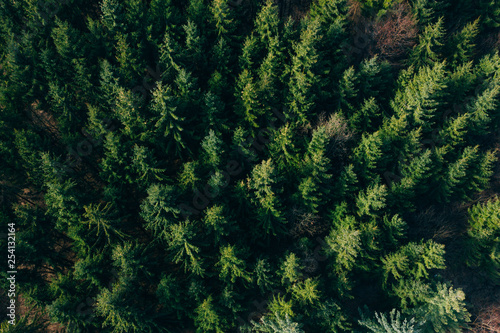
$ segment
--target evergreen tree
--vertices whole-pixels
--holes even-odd
[[[275,283],[272,277],[272,272],[270,262],[266,259],[259,259],[256,263],[254,269],[253,274],[255,278],[254,280],[257,285],[262,293],[271,290]]]
[[[117,225],[116,212],[113,212],[113,208],[111,204],[107,203],[106,205],[98,204],[97,205],[93,204],[86,206],[84,206],[85,212],[83,215],[84,219],[84,223],[87,223],[89,225],[89,229],[93,228],[94,230],[97,229],[95,233],[97,237],[96,244],[103,239],[106,244],[111,244],[111,239],[123,239],[126,235]]]
[[[200,276],[204,275],[203,261],[198,253],[200,252],[200,248],[192,243],[195,236],[192,223],[185,221],[170,226],[169,232],[166,237],[168,246],[172,256],[173,262],[178,263],[182,263],[186,271],[188,270],[193,273]]]
[[[208,135],[204,139],[201,144],[204,151],[205,158],[206,162],[211,168],[216,169],[220,165],[221,161],[221,155],[225,152],[222,148],[223,143],[221,139],[220,140],[220,135],[215,133],[211,128]]]
[[[499,4],[494,1],[488,0],[480,0],[478,3],[479,12],[478,14],[482,16],[482,20],[487,27],[492,28],[498,28],[500,25],[500,8]]]
[[[186,307],[182,299],[184,295],[178,280],[176,279],[175,275],[171,274],[162,273],[161,278],[156,290],[156,295],[160,304],[164,305],[167,311],[176,313],[177,318],[180,319],[183,312],[185,312]]]
[[[292,286],[292,293],[293,297],[299,304],[304,305],[314,305],[318,301],[320,297],[320,292],[319,294],[318,288],[319,280],[315,279],[308,278]]]
[[[157,184],[153,184],[147,189],[148,197],[142,202],[140,215],[144,219],[146,228],[152,230],[155,236],[159,239],[167,239],[169,232],[169,227],[175,223],[180,212],[179,208],[175,205],[176,193],[175,189],[170,186]]]
[[[469,22],[460,32],[454,35],[450,42],[448,48],[452,50],[448,51],[451,55],[448,58],[452,66],[456,66],[465,63],[470,60],[473,55],[473,51],[475,47],[474,41],[477,36],[479,32],[479,18],[473,22]]]
[[[375,312],[375,317],[376,321],[370,318],[367,318],[365,313],[360,310],[361,316],[361,320],[358,321],[360,325],[367,328],[369,332],[380,333],[419,333],[423,331],[415,323],[415,318],[411,318],[410,320],[401,318],[401,313],[394,308],[389,314],[389,320],[385,313],[379,313]],[[419,323],[420,325],[423,323]]]
[[[219,276],[223,281],[228,282],[235,283],[237,278],[241,278],[245,281],[250,282],[252,279],[250,275],[246,270],[246,264],[244,260],[237,257],[239,254],[239,250],[234,246],[228,245],[220,248],[220,253],[221,255],[219,260],[215,266],[220,268]]]
[[[316,52],[315,44],[320,37],[319,32],[319,22],[316,20],[309,20],[307,25],[301,34],[300,41],[295,48],[292,60],[290,79],[288,86],[289,91],[288,98],[288,104],[290,109],[287,115],[288,119],[304,124],[307,118],[312,116],[317,92],[315,91],[318,78],[315,65],[318,60],[317,50]]]
[[[238,99],[238,107],[237,111],[245,122],[250,127],[258,127],[258,123],[256,121],[262,114],[262,109],[258,102],[257,95],[257,91],[255,83],[250,71],[244,70],[240,75],[238,79],[237,85],[238,91],[237,89],[236,95]]]
[[[443,20],[441,17],[436,23],[432,23],[426,26],[421,36],[420,34],[418,44],[414,47],[410,57],[411,64],[418,68],[428,65],[433,65],[439,61],[441,52],[441,48],[443,45],[443,38],[445,33],[443,25]]]
[[[259,37],[259,41],[265,45],[270,45],[272,39],[279,34],[279,12],[278,7],[273,0],[266,0],[257,16],[255,20],[255,28],[254,30]]]
[[[223,329],[224,327],[222,321],[213,304],[213,300],[211,296],[209,296],[197,307],[195,311],[196,315],[194,319],[195,324],[197,328],[197,333],[208,332],[224,333]]]
[[[210,7],[210,11],[212,15],[211,20],[215,26],[215,30],[218,36],[224,35],[226,34],[230,34],[234,31],[235,27],[235,21],[233,17],[233,14],[230,8],[227,0],[213,0]]]
[[[278,179],[277,179],[274,166],[271,159],[269,159],[255,166],[251,173],[251,177],[247,180],[249,188],[253,190],[255,198],[254,202],[258,205],[259,223],[260,230],[264,232],[265,235],[274,234],[278,231],[282,230],[283,226],[286,222],[281,211],[281,206],[278,199],[276,185]]]
[[[250,332],[272,333],[276,333],[280,332],[285,333],[302,333],[306,332],[301,329],[302,325],[291,320],[287,314],[283,319],[277,314],[275,314],[275,318],[269,319],[265,316],[262,318],[260,323],[252,322],[252,328]]]
[[[301,274],[300,272],[301,268],[300,262],[294,252],[287,254],[285,259],[282,263],[280,269],[279,274],[281,277],[281,283],[286,286],[292,285],[300,280]]]
[[[203,221],[207,229],[211,231],[213,234],[216,242],[220,242],[220,241],[231,233],[235,232],[238,228],[232,219],[226,217],[227,213],[225,207],[221,205],[215,205],[211,207],[206,209],[205,214]]]
[[[358,196],[356,202],[358,209],[358,216],[377,216],[377,212],[384,208],[386,205],[386,201],[387,189],[385,185],[376,185],[374,186],[369,186],[366,190],[366,192],[361,192]]]
[[[494,281],[500,281],[500,255],[500,243],[498,235],[500,234],[500,201],[496,198],[483,204],[477,204],[468,209],[468,225],[466,245],[467,254],[466,259],[467,266],[475,267],[480,267],[485,270]]]
[[[171,87],[166,86],[165,88],[160,82],[153,93],[153,99],[151,104],[151,111],[154,115],[155,120],[154,124],[161,136],[167,143],[165,148],[167,152],[172,152],[177,156],[181,154],[185,151],[189,151],[186,145],[182,134],[183,130],[183,122],[185,118],[180,116],[177,109],[177,103],[173,95]]]
[[[470,315],[467,310],[464,303],[465,295],[461,289],[454,289],[446,284],[438,283],[436,287],[436,291],[429,295],[424,304],[415,310],[415,314],[420,318],[425,318],[426,322],[423,328],[423,332],[460,332],[466,327],[466,323],[470,321]]]

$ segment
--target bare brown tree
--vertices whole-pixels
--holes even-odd
[[[400,61],[405,55],[415,44],[418,31],[416,23],[408,3],[399,3],[386,15],[374,23],[372,35],[374,43],[371,55],[378,54],[392,63]]]

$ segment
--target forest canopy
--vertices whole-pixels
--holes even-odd
[[[2,317],[1,332],[267,332],[274,333],[361,332],[485,332],[500,329],[500,190],[498,154],[500,143],[500,2],[487,0],[277,0],[60,0],[1,0],[0,5],[0,244],[3,256],[11,253],[6,231],[15,226],[17,309],[15,325]],[[0,272],[3,290],[9,290],[7,263]],[[498,321],[484,321],[487,306]],[[9,303],[6,292],[0,298],[3,310]]]

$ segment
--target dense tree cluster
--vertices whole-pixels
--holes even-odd
[[[4,331],[43,332],[43,317],[65,326],[69,332],[407,332],[460,332],[471,319],[464,292],[439,276],[446,267],[446,248],[438,240],[411,233],[413,215],[431,205],[465,202],[489,186],[498,157],[493,143],[500,131],[500,4],[494,1],[362,0],[313,0],[307,11],[291,10],[293,1],[253,0],[234,1],[222,0],[68,0],[59,2],[3,0],[0,4],[0,191],[0,227],[6,231],[8,223],[16,223],[18,283],[22,297],[40,317],[20,317],[15,328],[3,323]],[[500,282],[500,201],[495,198],[470,207],[462,264],[483,269],[494,283]],[[368,300],[364,291],[373,290]]]

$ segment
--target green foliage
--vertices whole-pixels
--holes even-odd
[[[154,115],[155,120],[154,125],[163,139],[167,141],[166,148],[167,151],[179,155],[186,148],[182,134],[183,130],[182,123],[185,118],[180,116],[177,111],[177,104],[173,94],[172,89],[168,86],[164,87],[162,84],[158,84],[157,88],[153,91],[153,100],[151,104],[151,111]]]
[[[411,277],[413,279],[428,278],[429,275],[428,270],[433,269],[444,269],[444,245],[438,244],[431,240],[426,242],[422,242],[419,244],[411,242],[400,248],[397,252],[389,254],[382,259],[384,270],[384,279],[386,282],[389,277],[391,277],[398,280],[405,276]]]
[[[452,66],[456,66],[465,63],[470,60],[473,55],[474,47],[475,49],[474,41],[479,33],[479,18],[473,22],[469,22],[461,31],[454,36],[450,42],[450,47],[452,56],[448,58]]]
[[[417,327],[420,326],[415,324],[415,318],[411,318],[409,321],[407,318],[401,318],[401,313],[394,308],[389,314],[389,318],[383,313],[379,313],[375,312],[375,320],[366,317],[366,314],[360,311],[361,315],[361,320],[359,320],[359,324],[367,329],[368,332],[381,333],[418,333],[423,331]]]
[[[141,216],[145,221],[147,229],[151,229],[159,239],[165,239],[168,234],[168,230],[169,226],[174,224],[180,211],[175,204],[175,191],[173,187],[159,184],[154,184],[147,189],[148,196],[141,205]]]
[[[297,121],[303,125],[306,121],[307,117],[311,117],[313,114],[312,112],[316,98],[315,86],[318,80],[318,76],[315,72],[315,66],[318,56],[315,44],[319,38],[319,22],[316,20],[309,20],[306,27],[301,34],[300,43],[294,48],[294,55],[292,59],[291,71],[289,85],[290,97],[288,101],[290,110],[287,114],[287,118],[291,120]]]
[[[212,297],[210,296],[206,299],[196,308],[195,313],[196,315],[194,319],[195,324],[199,333],[204,332],[211,332],[222,333],[224,332],[220,317],[214,308],[213,301]]]
[[[280,277],[281,275],[281,283],[287,286],[293,284],[299,280],[301,276],[300,271],[301,267],[300,262],[295,253],[291,253],[287,254],[285,259],[282,263],[279,272]]]
[[[232,12],[230,8],[227,0],[213,0],[210,9],[212,16],[212,20],[215,25],[215,29],[218,35],[228,34],[232,32],[234,28],[234,20],[232,17]]]
[[[359,216],[377,216],[377,212],[384,208],[386,204],[386,198],[387,189],[385,185],[375,185],[367,188],[366,192],[362,192],[357,196],[356,204],[358,208],[358,212],[357,212]]]
[[[423,32],[419,37],[419,42],[414,48],[411,54],[410,59],[412,65],[418,68],[428,65],[432,65],[439,61],[441,52],[440,49],[443,45],[443,39],[445,32],[443,25],[444,23],[441,17],[436,23],[432,23],[426,26]]]
[[[238,250],[235,246],[228,245],[220,248],[220,257],[219,261],[215,265],[219,270],[219,276],[223,281],[228,282],[235,283],[237,278],[241,278],[249,283],[252,279],[250,275],[246,270],[246,264],[244,260],[238,257],[240,254]]]
[[[333,265],[334,269],[338,272],[347,270],[348,271],[352,270],[354,266],[356,258],[359,254],[361,247],[360,231],[355,229],[354,230],[355,222],[354,217],[348,216],[336,229],[332,229],[329,236],[325,239],[328,246],[326,252],[335,258],[335,264]]]
[[[207,162],[207,164],[213,168],[217,168],[221,161],[221,156],[224,151],[222,147],[223,142],[216,133],[212,130],[210,130],[208,135],[204,138],[201,144],[205,154],[205,159]]]
[[[260,259],[256,262],[253,273],[255,282],[259,288],[262,293],[271,290],[275,283],[273,277],[271,266],[267,259]]]
[[[17,256],[16,292],[70,332],[172,332],[184,329],[195,332],[231,332],[245,329],[255,332],[340,332],[358,330],[381,332],[444,332],[461,330],[479,307],[474,297],[468,314],[463,293],[434,272],[462,260],[471,268],[484,270],[495,285],[499,281],[498,200],[472,205],[466,226],[456,217],[433,216],[429,207],[468,206],[481,190],[494,195],[497,188],[490,183],[498,157],[496,153],[499,126],[500,57],[496,49],[500,6],[494,1],[366,0],[264,1],[217,0],[33,1],[4,1],[0,6],[0,224],[2,234],[15,228],[16,238],[0,237],[0,248]],[[357,319],[352,312],[352,304],[371,304],[375,298],[379,304],[376,314]],[[46,330],[26,316],[2,330]],[[379,50],[386,47],[414,50],[396,59]],[[437,243],[448,229],[463,236],[445,238],[450,250],[444,261],[444,245]],[[409,39],[401,27],[418,25],[417,37]],[[2,288],[8,290],[8,271],[2,271]],[[463,289],[476,290],[473,279]]]
[[[177,224],[171,225],[167,238],[167,243],[173,262],[182,264],[187,272],[187,270],[197,275],[203,276],[205,271],[203,267],[203,261],[198,253],[200,252],[200,248],[192,243],[195,236],[192,224],[188,220]]]
[[[478,0],[479,8],[479,12],[478,14],[482,16],[482,20],[485,25],[489,28],[498,28],[500,25],[500,7],[498,3],[494,1],[488,0]]]
[[[423,327],[423,332],[462,332],[470,320],[470,315],[465,306],[465,295],[461,289],[454,289],[446,284],[437,283],[436,291],[431,293],[426,299],[424,304],[415,310],[415,314],[420,318],[425,318],[425,323]]]
[[[474,267],[479,267],[486,270],[491,278],[495,281],[500,281],[500,255],[500,201],[496,198],[483,204],[477,204],[469,208],[468,215],[469,215],[468,222],[467,239],[466,244],[467,254],[466,261],[467,265]]]
[[[283,318],[276,314],[275,313],[274,318],[269,319],[266,317],[261,318],[261,322],[259,323],[252,322],[252,328],[250,332],[269,333],[304,333],[302,329],[300,324],[292,321],[287,314],[284,318]]]
[[[292,293],[293,297],[299,304],[304,305],[308,304],[313,305],[320,299],[320,295],[318,289],[318,285],[319,281],[309,278],[297,283],[292,286]]]

